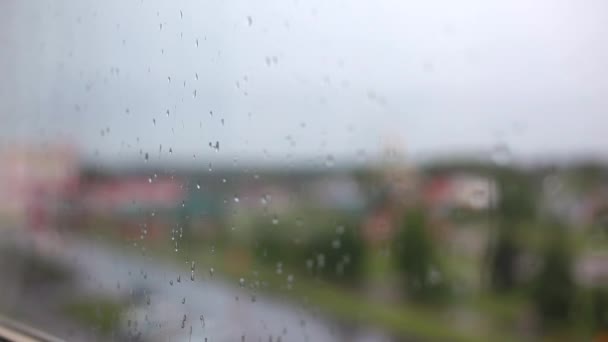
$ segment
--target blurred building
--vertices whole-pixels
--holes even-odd
[[[340,174],[313,180],[307,184],[307,194],[311,204],[324,208],[347,211],[354,211],[361,210],[365,204],[365,200],[359,184],[353,177],[345,174]]]
[[[425,186],[423,196],[427,206],[436,211],[448,211],[454,209],[464,209],[476,211],[487,210],[497,201],[498,194],[495,182],[489,178],[473,174],[463,173],[456,173],[452,174],[438,176],[429,180]]]
[[[185,200],[185,192],[184,188],[180,182],[166,177],[165,178],[137,176],[138,177],[128,176],[83,185],[81,200],[86,211],[92,214],[107,215],[120,215],[137,214],[141,212],[148,212],[172,210],[178,207],[181,202]]]
[[[0,219],[4,222],[3,226],[29,226],[33,228],[47,227],[51,225],[54,217],[68,199],[76,194],[79,183],[79,161],[75,148],[69,145],[47,145],[43,146],[23,145],[13,145],[0,147],[0,162],[2,166],[0,170]]]
[[[378,175],[381,183],[374,185],[376,192],[367,199],[368,212],[362,227],[362,233],[365,240],[373,246],[379,246],[391,240],[396,232],[404,212],[409,208],[420,206],[420,192],[421,176],[418,169],[407,163],[405,145],[398,137],[394,137],[385,144],[382,156],[382,163]]]
[[[232,198],[231,201],[232,211],[238,212],[239,215],[252,216],[258,215],[260,211],[264,210],[274,214],[283,214],[292,209],[295,195],[294,191],[287,186],[270,181],[259,184],[244,184],[241,188],[236,190],[239,195]]]
[[[574,183],[565,176],[561,175],[546,176],[543,182],[541,207],[545,215],[564,223],[576,229],[579,229],[594,225],[603,228],[608,228],[608,186],[602,184],[598,184],[592,187],[586,188],[577,187]]]
[[[175,227],[180,221],[187,194],[186,190],[182,182],[171,177],[147,177],[143,175],[120,175],[103,176],[97,179],[84,181],[81,187],[80,196],[79,219],[75,225],[95,229],[114,229],[129,237],[138,237],[142,231],[151,238],[164,236],[169,231],[168,227]]]

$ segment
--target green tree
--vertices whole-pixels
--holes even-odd
[[[358,283],[363,274],[364,245],[361,238],[358,225],[352,223],[339,226],[337,230],[332,224],[325,228],[322,233],[315,235],[308,243],[306,247],[307,263],[312,263],[313,267],[312,271],[316,274],[326,279],[341,283],[346,283],[350,285],[354,285]]]
[[[497,184],[498,196],[494,214],[495,232],[489,245],[488,251],[489,281],[492,289],[499,292],[505,292],[514,289],[517,284],[517,276],[516,263],[521,251],[520,243],[516,236],[522,224],[535,218],[536,212],[536,194],[532,176],[514,169],[504,168],[496,171],[494,176]]]
[[[395,241],[395,249],[398,268],[402,276],[404,283],[406,292],[411,299],[424,301],[438,299],[445,293],[445,276],[441,270],[434,246],[434,242],[429,234],[425,216],[421,210],[412,210],[406,214],[402,227]]]
[[[356,285],[363,275],[364,244],[361,238],[358,219],[347,215],[332,215],[317,213],[315,217],[307,221],[306,228],[280,224],[276,225],[269,223],[268,219],[255,221],[253,228],[255,234],[254,253],[258,260],[273,265],[280,263],[286,267],[299,273],[313,275],[333,282],[351,285]]]
[[[543,253],[542,258],[542,265],[536,277],[532,293],[532,299],[545,327],[550,328],[567,322],[572,318],[571,315],[574,308],[576,292],[576,287],[572,273],[572,257],[569,250],[562,232],[555,234]]]
[[[496,205],[496,216],[499,221],[510,224],[518,224],[522,222],[533,220],[536,214],[536,207],[537,193],[533,177],[523,172],[512,169],[504,169],[496,172],[496,178],[498,194],[498,201]]]
[[[516,275],[516,262],[519,252],[519,247],[513,233],[508,231],[506,228],[499,228],[498,236],[496,240],[490,248],[490,256],[489,260],[490,264],[490,285],[492,289],[498,292],[503,292],[508,291],[514,288],[517,282]]]
[[[590,290],[591,303],[592,325],[594,331],[599,332],[608,332],[608,289],[601,287],[596,287]]]

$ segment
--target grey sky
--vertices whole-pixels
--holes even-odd
[[[400,144],[412,155],[486,149],[505,141],[516,155],[606,154],[608,143],[608,47],[608,3],[601,1],[478,1],[179,1],[141,0],[28,2],[11,0],[0,3],[0,41],[4,57],[0,62],[0,113],[3,119],[0,144],[33,139],[45,141],[68,140],[78,144],[84,155],[103,161],[141,160],[140,149],[154,160],[186,162],[196,155],[198,161],[312,161],[320,164],[330,153],[337,161],[353,159],[362,149],[369,155],[377,154],[386,143]],[[219,141],[219,153],[207,145]]]

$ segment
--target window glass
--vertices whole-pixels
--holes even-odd
[[[22,325],[67,341],[458,341],[517,340],[602,341],[608,337],[608,176],[607,155],[608,5],[602,1],[363,1],[244,1],[76,0],[36,2],[4,0],[0,10],[0,327]]]

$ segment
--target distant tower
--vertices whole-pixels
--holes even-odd
[[[407,156],[406,149],[406,145],[403,138],[396,134],[386,134],[382,149],[382,158],[383,168],[399,168],[405,165]]]
[[[398,210],[408,205],[416,200],[417,194],[417,173],[414,167],[407,162],[406,144],[403,142],[403,138],[397,134],[388,135],[383,149],[381,167],[382,176],[387,184],[389,194],[394,207]]]

